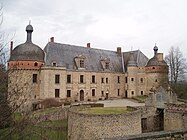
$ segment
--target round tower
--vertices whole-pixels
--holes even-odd
[[[163,53],[158,53],[158,48],[155,43],[154,49],[153,47],[154,52],[154,56],[147,62],[145,69],[146,74],[147,78],[147,92],[149,92],[149,91],[152,87],[156,87],[156,88],[160,86],[165,87],[163,88],[168,87],[168,66],[166,62],[164,61],[163,57]]]
[[[32,110],[33,104],[39,97],[39,93],[40,75],[40,68],[43,66],[44,62],[44,53],[42,49],[38,46],[32,43],[32,35],[33,29],[32,25],[28,24],[26,28],[27,35],[26,42],[17,46],[11,51],[11,55],[8,63],[9,75],[9,82],[8,87],[9,97],[11,101],[11,106],[19,111],[23,111]]]

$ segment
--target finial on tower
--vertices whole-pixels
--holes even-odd
[[[27,34],[27,38],[26,42],[32,42],[32,36],[33,28],[31,24],[31,21],[29,19],[29,25],[27,25],[26,30]]]
[[[154,51],[154,55],[156,55],[158,50],[158,47],[156,46],[156,42],[155,45],[153,49]]]

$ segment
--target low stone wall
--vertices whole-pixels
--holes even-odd
[[[79,110],[86,107],[73,107],[69,109],[68,118],[68,139],[71,140],[92,140],[102,138],[109,138],[122,136],[129,135],[141,134],[141,112],[140,110],[136,110],[131,112],[120,114],[99,115],[91,114],[80,113]]]
[[[62,108],[61,107],[56,111],[55,111],[43,113],[40,115],[34,115],[32,118],[32,120],[34,124],[45,121],[60,120],[67,119],[68,113],[68,108],[64,108],[66,107]],[[36,113],[40,114],[38,113],[42,112],[42,110],[39,110],[35,112],[34,113],[38,114]]]
[[[98,140],[114,140],[118,139],[123,140],[183,140],[187,139],[187,129],[180,129],[182,130],[170,131],[165,131],[155,132],[149,133],[145,133],[138,135],[128,136],[119,138],[119,137],[117,138],[100,139]]]
[[[187,104],[167,104],[165,111],[164,118],[164,130],[173,130],[187,128]]]

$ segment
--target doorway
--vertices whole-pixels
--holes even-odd
[[[80,101],[84,101],[84,91],[82,90],[80,90]]]

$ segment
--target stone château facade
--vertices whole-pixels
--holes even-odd
[[[119,46],[116,51],[111,51],[92,48],[91,47],[89,42],[86,47],[57,43],[55,42],[53,37],[43,50],[38,46],[32,43],[32,37],[33,27],[29,24],[26,28],[27,35],[27,39],[25,43],[19,45],[13,49],[11,49],[11,55],[8,63],[9,73],[9,96],[13,101],[13,106],[21,106],[21,110],[29,110],[33,108],[33,103],[48,98],[56,98],[60,100],[73,102],[78,101],[93,101],[114,98],[131,98],[134,96],[143,95],[147,95],[152,87],[156,87],[163,86],[168,84],[168,67],[163,58],[163,54],[157,52],[158,48],[155,44],[153,58],[149,59],[139,50],[127,52],[122,52]]]

